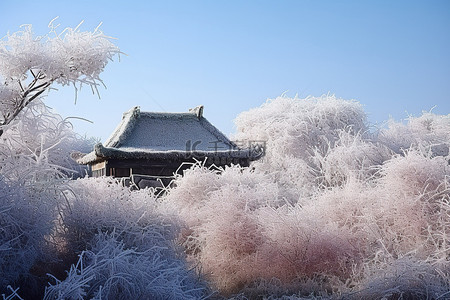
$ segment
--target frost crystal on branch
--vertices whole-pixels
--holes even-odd
[[[76,89],[85,84],[91,86],[92,90],[96,93],[98,84],[102,82],[99,76],[109,61],[113,59],[114,55],[120,53],[120,49],[110,41],[111,37],[105,36],[98,26],[93,32],[87,31],[83,32],[79,30],[81,23],[75,28],[65,28],[60,34],[56,31],[58,26],[53,24],[54,19],[49,25],[50,31],[46,36],[34,36],[31,25],[23,25],[19,31],[8,35],[0,40],[0,136],[3,132],[4,126],[9,124],[30,102],[39,97],[55,82],[62,85],[73,85]]]

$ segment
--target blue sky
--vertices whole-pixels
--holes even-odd
[[[450,114],[450,1],[309,1],[305,0],[289,1],[212,1],[84,1],[16,1],[0,0],[0,35],[16,31],[21,24],[33,24],[35,34],[46,34],[49,20],[57,16],[62,27],[74,27],[84,19],[82,30],[93,30],[101,21],[103,32],[118,39],[114,42],[127,54],[109,65],[102,77],[108,89],[100,89],[101,100],[87,88],[81,92],[75,106],[73,88],[65,87],[51,92],[45,102],[64,116],[85,117],[95,124],[73,120],[75,128],[79,133],[106,139],[118,123],[123,112],[138,104],[145,111],[181,112],[201,104],[205,106],[204,115],[226,134],[234,133],[233,120],[238,113],[260,105],[268,98],[274,98],[285,92],[290,96],[318,96],[329,93],[345,99],[354,99],[362,103],[372,123],[383,122],[391,116],[398,120],[432,109],[435,113]]]

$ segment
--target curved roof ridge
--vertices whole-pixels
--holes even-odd
[[[123,114],[121,121],[112,133],[110,137],[106,140],[105,145],[107,147],[119,147],[124,141],[130,132],[132,131],[137,119],[141,114],[139,106],[136,106],[131,109]]]
[[[197,116],[193,113],[191,112],[180,112],[176,113],[170,112],[145,112],[141,111],[140,114],[141,116],[146,117],[190,117],[195,117]]]

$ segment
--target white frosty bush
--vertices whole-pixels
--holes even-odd
[[[169,206],[176,206],[181,216],[187,223],[188,229],[182,237],[190,259],[200,264],[203,274],[223,293],[235,292],[259,279],[278,278],[285,289],[295,287],[291,282],[320,273],[328,274],[333,277],[339,275],[348,276],[349,270],[345,270],[345,264],[351,264],[352,259],[358,260],[361,256],[352,244],[352,234],[321,217],[319,212],[303,208],[299,205],[293,206],[279,196],[276,183],[271,183],[271,178],[266,175],[235,167],[226,169],[220,176],[213,171],[199,168],[187,171],[176,183],[177,187],[165,199]],[[202,185],[209,188],[200,201],[192,205],[184,205],[184,199],[191,199],[186,193],[181,196],[185,188],[185,180],[192,185],[194,191]]]
[[[270,99],[260,107],[239,114],[235,121],[237,129],[236,140],[243,141],[264,141],[266,150],[263,163],[255,162],[254,167],[271,175],[294,201],[298,201],[314,192],[318,180],[324,184],[322,170],[318,158],[325,156],[335,145],[339,140],[344,131],[353,136],[354,135],[367,136],[368,127],[365,114],[360,104],[355,101],[348,101],[328,95],[320,97],[310,97],[303,99],[282,96],[275,99]],[[341,169],[346,168],[345,164]]]
[[[236,140],[247,140],[268,141],[266,156],[277,158],[287,155],[302,158],[307,161],[313,150],[318,149],[323,153],[339,139],[340,132],[344,130],[354,133],[365,133],[368,129],[366,121],[366,116],[360,104],[355,101],[348,101],[327,95],[320,97],[310,97],[303,99],[282,96],[275,99],[270,99],[260,107],[239,114],[235,121],[237,130]]]
[[[34,187],[15,185],[10,181],[5,180],[0,176],[0,291],[4,292],[8,285],[32,292],[27,295],[35,297],[34,291],[38,292],[42,288],[40,280],[42,261],[48,266],[56,262],[52,250],[52,234],[59,204],[62,200],[58,188],[50,184],[45,185],[41,184]]]
[[[55,279],[56,283],[49,285],[46,289],[44,299],[179,299],[201,299],[204,295],[204,288],[196,285],[194,274],[187,271],[184,264],[175,257],[168,258],[167,253],[169,251],[164,241],[159,240],[159,236],[153,237],[153,242],[143,249],[127,248],[123,242],[119,242],[115,233],[109,234],[97,234],[92,242],[92,248],[81,253],[77,264],[71,267],[66,279],[62,281]]]
[[[396,122],[393,120],[388,120],[387,127],[380,130],[379,137],[380,141],[384,143],[395,152],[399,154],[411,147],[416,147],[421,146],[431,151],[433,155],[444,156],[449,156],[450,142],[450,115],[437,115],[431,112],[424,112],[420,117],[414,117],[410,116],[407,120],[406,124],[401,122]]]
[[[369,132],[362,109],[356,102],[326,96],[319,98],[295,99],[283,97],[268,101],[259,108],[240,114],[236,121],[238,129],[237,140],[266,141],[266,156],[248,168],[230,167],[220,173],[197,166],[178,179],[163,201],[184,220],[185,226],[180,237],[190,260],[213,286],[226,295],[239,293],[238,297],[281,299],[298,299],[305,297],[342,297],[352,299],[370,299],[412,297],[444,298],[450,294],[449,275],[450,190],[449,185],[450,171],[448,156],[437,154],[432,146],[438,142],[446,144],[445,117],[434,116],[435,131],[427,136],[425,131],[415,133],[416,143],[395,155],[394,138],[391,144],[387,142],[388,131],[376,135]],[[410,119],[410,124],[423,124],[421,120]]]
[[[6,288],[8,284],[15,286],[20,283],[21,291],[39,290],[35,285],[42,285],[40,277],[45,276],[45,268],[56,263],[57,258],[53,256],[54,252],[54,229],[60,213],[66,202],[63,192],[67,189],[66,182],[69,176],[83,172],[70,158],[70,152],[74,150],[83,150],[90,143],[84,139],[80,138],[72,131],[70,123],[51,111],[40,100],[36,100],[22,111],[0,138],[0,179],[2,186],[0,190],[1,213],[0,222],[0,238],[3,249],[0,253],[0,290]],[[36,297],[38,293],[27,296]]]
[[[368,274],[361,290],[351,296],[356,299],[445,299],[450,297],[450,275],[447,268],[445,275],[441,269],[436,269],[432,264],[416,260],[409,257],[403,257],[398,259],[394,259],[384,266],[378,266],[374,269],[369,269],[368,272],[373,272]]]
[[[69,252],[85,250],[79,247],[85,247],[86,241],[90,241],[92,237],[100,231],[109,232],[116,231],[119,235],[123,232],[123,238],[127,246],[141,248],[150,244],[155,235],[159,235],[166,240],[172,240],[178,227],[175,218],[158,210],[155,197],[146,191],[133,191],[123,187],[118,181],[108,178],[86,178],[70,182],[70,190],[65,193],[69,204],[63,212],[64,224],[64,237],[68,243],[75,243],[73,248],[68,248]]]
[[[29,205],[30,199],[19,189],[8,186],[0,177],[0,242],[0,287],[3,288],[17,280],[22,274],[27,274],[38,255],[37,252],[43,235],[47,233],[45,229],[47,227],[44,220],[33,214],[33,206]]]
[[[32,285],[36,276],[30,273],[33,267],[32,273],[40,272],[40,265],[44,260],[49,265],[54,263],[55,258],[51,256],[53,239],[52,235],[59,209],[64,202],[63,191],[67,188],[63,179],[69,174],[76,171],[71,169],[74,165],[69,156],[73,148],[83,148],[84,140],[77,138],[72,131],[69,123],[61,119],[59,115],[53,114],[41,101],[36,101],[20,113],[20,117],[12,122],[9,129],[0,138],[0,200],[1,204],[0,229],[0,238],[3,250],[0,254],[0,289],[6,288],[7,284],[14,286],[17,282],[22,282],[22,289],[35,289]]]
[[[344,184],[349,178],[356,178],[360,180],[370,180],[376,173],[380,165],[390,157],[391,153],[389,149],[380,144],[368,139],[364,139],[359,133],[355,134],[345,131],[340,131],[339,137],[334,146],[329,149],[324,155],[317,151],[313,157],[316,162],[320,171],[318,173],[318,183],[324,186],[338,186]]]
[[[279,202],[276,185],[270,186],[269,176],[263,177],[256,175],[257,184],[246,176],[251,173],[247,168],[236,173],[234,168],[224,170],[222,178],[213,171],[197,169],[186,173],[185,177],[179,179],[179,184],[167,198],[168,205],[178,205],[180,200],[172,197],[182,195],[184,180],[206,186],[208,182],[214,182],[214,188],[203,194],[201,202],[191,205],[180,205],[180,215],[189,225],[182,237],[191,261],[198,265],[201,271],[211,283],[223,293],[227,294],[244,290],[253,295],[302,292],[302,295],[331,293],[342,294],[358,299],[361,291],[369,284],[373,290],[364,294],[376,298],[381,289],[388,296],[390,287],[381,287],[372,270],[390,268],[405,256],[426,269],[439,271],[429,273],[430,277],[412,290],[411,286],[404,284],[397,290],[406,295],[421,295],[427,292],[434,297],[442,295],[450,288],[446,283],[448,271],[448,237],[450,209],[448,187],[433,194],[432,203],[428,194],[395,194],[396,182],[391,183],[383,176],[374,182],[364,182],[354,179],[342,185],[317,194],[304,204],[283,205]],[[399,282],[407,283],[409,278],[422,278],[415,268],[405,268]],[[384,167],[389,170],[391,164],[397,163],[395,158]],[[433,164],[432,158],[421,162],[425,165]],[[273,277],[279,280],[277,284],[272,283]],[[262,280],[273,284],[260,284]]]
[[[178,227],[176,218],[159,208],[155,196],[147,191],[132,191],[114,180],[106,178],[87,178],[71,182],[71,191],[66,193],[68,205],[63,211],[63,222],[59,237],[62,255],[70,258],[75,253],[81,253],[78,263],[72,266],[65,279],[56,279],[56,283],[49,286],[46,291],[46,299],[77,299],[81,297],[85,299],[150,299],[199,299],[206,291],[194,272],[188,270],[182,254],[178,253],[173,242]]]
[[[70,154],[74,151],[89,151],[95,142],[79,137],[73,132],[71,124],[46,106],[42,101],[38,100],[31,104],[20,113],[19,118],[11,123],[9,128],[0,138],[0,171],[3,176],[20,184],[25,185],[31,182],[46,182],[49,178],[72,176],[85,176],[86,169],[79,166],[76,162],[71,159]]]

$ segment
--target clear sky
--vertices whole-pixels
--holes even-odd
[[[109,65],[102,77],[107,86],[107,90],[100,88],[101,100],[87,88],[81,92],[75,106],[73,88],[67,87],[49,93],[46,103],[65,117],[70,116],[85,117],[95,124],[73,120],[75,128],[79,133],[106,139],[118,123],[123,112],[138,104],[145,111],[181,112],[201,104],[205,105],[204,116],[226,134],[234,133],[233,120],[238,113],[260,105],[268,98],[273,98],[285,92],[290,96],[318,96],[329,93],[345,99],[354,99],[363,104],[371,122],[383,122],[391,116],[398,120],[432,109],[435,113],[450,114],[450,1],[424,0],[383,1],[297,0],[262,1],[224,0],[196,1],[142,1],[84,0],[70,1],[24,0],[20,1],[0,0],[0,35],[17,31],[22,24],[32,24],[37,35],[46,34],[48,22],[58,15],[61,27],[74,27],[84,20],[81,30],[92,30],[101,22],[104,33],[117,38],[115,42],[127,55]]]

